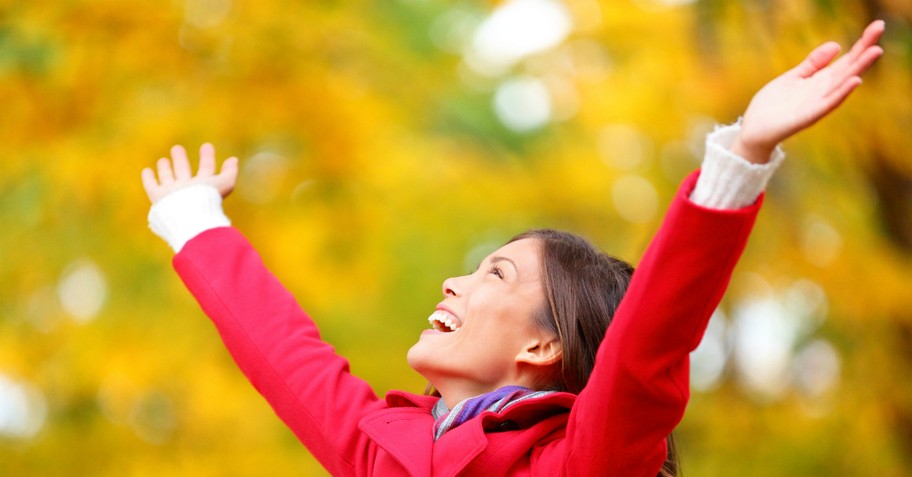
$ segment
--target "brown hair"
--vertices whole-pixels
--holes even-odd
[[[585,386],[594,367],[596,354],[607,330],[626,291],[634,270],[630,264],[600,251],[586,239],[570,233],[549,229],[534,229],[515,236],[509,242],[525,239],[537,239],[540,245],[542,278],[545,294],[545,305],[533,318],[539,327],[557,336],[561,344],[562,356],[560,370],[544,388],[578,394]],[[673,439],[669,435],[667,459],[658,477],[675,477],[679,471],[679,464]]]

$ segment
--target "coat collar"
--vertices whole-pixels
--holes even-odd
[[[386,393],[386,402],[388,406],[392,408],[399,407],[416,407],[430,410],[440,398],[435,396],[421,395],[395,390]]]
[[[386,396],[387,408],[371,412],[360,421],[359,428],[401,464],[413,477],[421,477],[433,474],[445,476],[457,475],[488,446],[488,440],[484,432],[498,429],[505,424],[525,427],[554,415],[568,412],[577,397],[569,393],[556,393],[537,398],[519,402],[499,414],[487,412],[449,432],[435,443],[432,436],[434,420],[429,411],[440,398],[392,390]]]
[[[412,477],[422,477],[431,475],[432,465],[433,441],[431,431],[434,422],[429,410],[421,407],[391,407],[369,413],[361,419],[358,425],[359,429],[404,467]]]

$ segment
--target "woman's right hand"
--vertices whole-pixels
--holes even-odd
[[[228,196],[235,188],[238,172],[238,160],[235,156],[225,160],[220,171],[216,174],[215,148],[207,142],[200,147],[200,161],[197,175],[193,175],[186,151],[182,146],[176,145],[171,148],[171,159],[162,158],[157,161],[158,178],[152,169],[147,167],[142,170],[142,183],[150,201],[154,204],[167,195],[176,190],[195,184],[207,184],[215,187],[223,198]]]

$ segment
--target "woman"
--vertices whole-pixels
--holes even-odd
[[[702,170],[686,179],[635,274],[629,265],[601,254],[581,238],[554,231],[534,231],[518,236],[486,258],[475,273],[443,282],[443,299],[429,317],[432,326],[408,352],[408,363],[434,386],[438,395],[426,396],[394,391],[380,400],[365,382],[349,374],[347,362],[320,338],[315,325],[264,266],[250,244],[229,223],[221,210],[221,199],[232,191],[237,175],[237,158],[227,159],[217,174],[213,146],[201,147],[199,172],[193,176],[183,147],[172,148],[172,158],[158,161],[158,178],[150,168],[143,171],[143,184],[153,204],[149,225],[175,249],[174,267],[215,324],[238,365],[310,451],[334,475],[423,476],[478,475],[652,476],[675,473],[666,439],[682,417],[688,398],[688,353],[698,345],[710,315],[721,298],[759,210],[762,190],[782,156],[776,145],[834,110],[861,81],[859,77],[883,52],[876,44],[884,28],[883,21],[872,22],[850,52],[835,61],[840,47],[830,42],[815,49],[804,62],[766,85],[751,101],[741,123],[710,134]]]

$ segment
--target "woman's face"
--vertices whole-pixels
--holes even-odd
[[[528,373],[528,366],[522,362],[524,351],[546,335],[534,323],[533,316],[544,304],[544,294],[540,266],[540,245],[537,239],[523,239],[505,245],[486,258],[475,272],[469,275],[448,279],[443,282],[444,298],[430,318],[432,329],[423,331],[418,342],[408,351],[408,360],[411,367],[423,375],[446,397],[448,391],[463,398],[494,390],[507,384],[522,385],[519,372]]]

